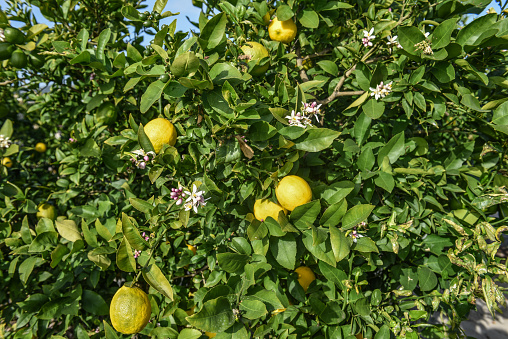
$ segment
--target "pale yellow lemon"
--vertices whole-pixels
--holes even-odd
[[[312,197],[312,192],[310,187],[306,181],[300,177],[295,175],[290,175],[285,177],[280,181],[275,190],[276,195],[278,201],[282,207],[290,211],[294,210],[298,206],[305,204],[311,201]]]

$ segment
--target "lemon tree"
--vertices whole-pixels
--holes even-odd
[[[7,338],[240,338],[455,338],[463,335],[460,325],[481,298],[493,314],[502,310],[507,279],[503,240],[508,228],[508,175],[507,30],[506,6],[486,12],[487,1],[329,1],[195,0],[191,3],[202,11],[190,32],[178,31],[175,16],[181,9],[180,3],[158,0],[149,8],[144,1],[29,1],[8,1],[0,10],[0,277],[0,336]],[[32,13],[40,13],[47,21],[36,20]]]

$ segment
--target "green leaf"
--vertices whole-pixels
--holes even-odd
[[[316,63],[326,72],[330,74],[335,77],[339,75],[338,67],[335,63],[330,60],[323,60]]]
[[[344,290],[345,288],[343,281],[347,281],[348,277],[345,272],[330,265],[322,261],[321,261],[317,264],[319,264],[319,268],[324,277],[328,280],[334,283],[339,289]]]
[[[387,192],[391,193],[393,189],[395,186],[395,182],[393,177],[391,174],[384,172],[379,172],[378,176],[375,180],[375,182],[376,186],[380,187],[387,191]]]
[[[142,238],[139,232],[130,218],[124,213],[122,213],[122,230],[123,234],[129,243],[134,249],[143,251],[149,247],[148,243]]]
[[[249,238],[250,241],[259,240],[263,239],[267,234],[268,236],[268,231],[267,226],[263,223],[255,219],[251,222],[251,223],[247,229],[247,234]]]
[[[358,144],[360,147],[369,129],[372,120],[369,116],[364,113],[361,113],[356,121],[354,125],[354,136]],[[384,103],[383,105],[383,110],[384,108]]]
[[[294,15],[294,14],[291,8],[287,5],[279,5],[276,12],[277,19],[281,21],[285,21],[291,19]]]
[[[375,339],[391,339],[391,332],[388,325],[384,324],[386,325],[381,326],[379,330],[376,334],[374,338]]]
[[[210,50],[216,47],[221,42],[225,35],[225,31],[226,25],[228,21],[226,13],[219,13],[209,20],[203,28],[201,32],[200,39],[200,44],[204,50]]]
[[[160,14],[164,12],[163,11],[168,1],[169,0],[156,0],[155,5],[154,3],[153,11],[154,11]]]
[[[276,133],[277,135],[277,129],[268,123],[264,121],[258,121],[251,125],[249,129],[249,139],[253,141],[264,141],[269,139],[275,135]]]
[[[418,275],[418,279],[420,288],[423,291],[429,291],[435,288],[437,284],[438,281],[436,276],[434,272],[433,272],[428,268],[423,266],[419,266],[417,271]]]
[[[342,200],[333,204],[328,207],[323,214],[320,220],[320,224],[327,227],[333,227],[339,224],[342,218],[345,214],[347,210],[347,203],[346,198]],[[332,242],[332,248],[333,246],[333,240]]]
[[[187,52],[180,55],[175,59],[171,65],[170,70],[172,74],[176,77],[181,77],[189,75],[193,75],[198,69],[200,65],[199,60],[196,56],[194,52]]]
[[[254,320],[259,318],[263,316],[268,312],[264,303],[258,300],[244,300],[240,305],[240,309],[243,313],[244,311],[243,316],[248,319]]]
[[[249,259],[248,255],[233,253],[220,253],[216,255],[219,264],[223,270],[229,273],[235,273],[239,274],[243,272],[244,266],[248,263]]]
[[[105,57],[104,50],[106,46],[110,39],[111,34],[111,30],[112,29],[108,28],[104,30],[103,30],[99,36],[96,52],[96,58],[101,61],[105,64]]]
[[[129,198],[129,201],[132,206],[137,210],[143,213],[150,214],[152,209],[154,208],[151,204],[143,200],[136,198]],[[138,134],[141,129],[141,127],[138,131]]]
[[[11,138],[13,131],[13,125],[11,120],[7,119],[6,119],[2,126],[2,127],[0,130],[0,135],[2,135],[5,137]]]
[[[437,63],[434,67],[434,71],[432,73],[440,83],[447,83],[452,81],[455,80],[455,70],[452,64],[448,62],[443,62]]]
[[[307,250],[320,260],[324,261],[330,265],[335,266],[336,264],[335,258],[332,249],[331,245],[329,241],[325,241],[320,243],[316,245],[314,241],[313,231],[311,230],[304,231],[302,240]]]
[[[290,220],[292,224],[296,227],[300,229],[306,229],[313,224],[319,214],[321,209],[321,205],[319,200],[315,200],[303,205],[298,206],[291,212],[290,216]]]
[[[424,35],[417,27],[409,26],[398,26],[398,40],[401,45],[405,51],[411,54],[415,55],[421,53],[416,51],[415,45],[426,39]]]
[[[160,293],[171,300],[173,300],[173,290],[167,278],[156,264],[152,264],[143,269],[142,273],[144,280]]]
[[[136,262],[132,253],[132,249],[127,240],[123,237],[122,241],[119,246],[116,255],[116,263],[118,268],[123,271],[128,272],[134,272],[136,267]]]
[[[479,38],[490,29],[495,23],[497,19],[497,14],[488,14],[479,17],[471,22],[459,31],[455,42],[463,47],[467,45],[476,46],[484,40]],[[492,35],[498,32],[493,29]]]
[[[327,187],[321,194],[321,199],[323,199],[329,204],[333,204],[337,203],[341,201],[353,191],[355,186],[353,182],[349,181],[340,181],[332,184]]]
[[[107,246],[103,246],[101,247],[95,248],[95,249],[89,252],[87,256],[89,260],[93,262],[103,270],[105,270],[110,266],[111,262],[107,255],[115,252],[115,249]]]
[[[342,229],[347,230],[352,228],[358,224],[364,221],[368,218],[375,206],[374,205],[360,204],[361,205],[356,205],[347,211],[342,220]]]
[[[139,16],[139,12],[132,6],[123,6],[121,10],[122,15],[124,15],[124,17],[132,21],[141,21],[140,17]],[[83,51],[86,48],[82,48]]]
[[[40,258],[36,257],[28,257],[28,258],[24,260],[18,268],[19,274],[20,279],[25,286],[35,266],[38,265],[44,261]]]
[[[358,238],[356,243],[353,249],[360,252],[375,252],[379,253],[379,251],[374,241],[371,239],[367,237],[361,237],[359,238]]]
[[[82,297],[82,306],[85,311],[99,316],[103,315],[107,315],[109,312],[109,306],[99,294],[93,291],[89,290],[83,290]]]
[[[415,289],[417,285],[418,281],[418,276],[416,272],[416,269],[412,268],[402,268],[401,273],[399,281],[404,288],[405,290],[409,290],[411,291]]]
[[[346,319],[346,315],[344,311],[343,312],[342,307],[340,303],[336,301],[332,301],[327,303],[325,308],[319,317],[322,321],[329,325],[337,325],[341,323]]]
[[[357,162],[358,168],[362,171],[371,171],[375,163],[375,157],[374,155],[371,147],[368,147],[363,150],[359,157]]]
[[[297,244],[294,237],[293,233],[288,233],[281,237],[270,237],[270,250],[272,254],[279,264],[285,268],[289,270],[294,270],[295,266],[297,250]]]
[[[202,336],[202,332],[196,329],[185,328],[184,330],[183,328],[179,334],[177,339],[197,339],[201,337]]]
[[[156,80],[155,82],[151,83],[141,97],[140,109],[141,113],[146,113],[155,102],[161,97],[162,93],[169,82],[165,83],[160,80]]]
[[[404,132],[401,132],[396,135],[390,139],[390,140],[386,145],[381,148],[378,154],[378,164],[380,167],[382,163],[385,156],[389,158],[391,164],[395,163],[399,157],[405,153],[405,143]]]
[[[385,110],[385,106],[384,102],[373,99],[371,99],[362,105],[362,109],[365,115],[370,118],[372,119],[376,119],[380,118],[383,114]],[[355,127],[356,129],[356,124]]]
[[[301,137],[295,141],[295,148],[299,150],[310,152],[319,152],[330,147],[334,140],[340,136],[341,132],[335,131],[330,129],[322,128],[311,128]]]
[[[58,221],[59,220],[55,221],[55,225],[58,232],[62,237],[69,241],[74,242],[77,240],[82,240],[81,234],[76,224],[73,220],[68,220]]]
[[[330,227],[330,240],[332,248],[336,262],[340,261],[348,256],[350,252],[350,246],[349,242],[344,233],[335,227]]]
[[[118,339],[118,337],[115,330],[112,327],[106,320],[103,320],[103,323],[105,334],[106,339]]]
[[[432,34],[431,40],[432,42],[432,48],[435,50],[445,47],[450,43],[451,36],[453,32],[456,28],[457,18],[451,18],[442,22],[437,26]]]
[[[207,301],[198,313],[186,318],[191,325],[201,330],[214,333],[222,332],[234,324],[235,321],[231,305],[227,298],[223,297],[219,297],[219,298]]]

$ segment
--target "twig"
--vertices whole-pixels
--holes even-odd
[[[181,276],[172,277],[170,280],[174,280],[183,278],[192,277],[193,277],[205,270],[208,269],[208,265],[206,265],[201,268],[195,271],[194,273]]]
[[[356,68],[356,64],[354,66],[344,73],[344,74],[339,81],[339,82],[336,86],[333,93],[327,98],[322,100],[318,100],[317,103],[320,104],[327,104],[334,100],[336,98],[340,96],[345,96],[360,95],[364,93],[364,91],[344,92],[339,92],[342,87],[347,77],[348,77],[353,73]]]
[[[300,50],[299,46],[296,50],[297,57],[296,62],[298,68],[300,68],[299,74],[302,81],[302,82],[306,82],[310,80],[309,79],[304,68],[303,67],[303,62],[304,58],[301,58]]]

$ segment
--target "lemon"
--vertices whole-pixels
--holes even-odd
[[[156,118],[147,123],[144,127],[145,133],[150,140],[153,146],[156,153],[159,153],[165,143],[174,146],[176,142],[177,135],[176,130],[172,123],[167,120],[163,118]]]
[[[197,250],[198,249],[194,246],[189,244],[187,244],[187,248],[192,251],[194,255],[196,254]]]
[[[55,220],[57,215],[56,216],[56,211],[54,206],[48,203],[43,203],[38,206],[38,211],[36,214],[37,219],[46,218],[53,220]]]
[[[311,201],[312,197],[312,192],[310,187],[306,181],[300,177],[294,175],[290,175],[283,178],[279,183],[275,190],[278,201],[282,207],[290,211],[291,211],[298,206],[305,204]]]
[[[283,211],[287,215],[287,211],[281,206],[266,199],[257,199],[254,205],[254,214],[257,220],[263,221],[267,219],[267,217],[271,217],[277,221],[278,219],[279,211]]]
[[[140,332],[148,323],[151,315],[151,306],[147,294],[137,287],[128,287],[124,285],[114,295],[110,305],[110,316],[113,327],[119,332],[126,334],[132,334]]]
[[[269,56],[268,50],[261,44],[257,42],[248,41],[244,46],[240,47],[244,54],[250,57],[250,60],[256,61],[256,64],[259,64],[259,61],[264,58]],[[256,76],[262,75],[266,72],[269,67],[268,63],[264,64],[266,65],[260,66],[255,66],[250,73],[251,75]]]
[[[216,333],[206,332],[205,331],[205,335],[209,337],[210,338],[214,338],[216,335]]]
[[[40,142],[35,145],[35,149],[37,152],[44,153],[47,149],[46,144],[41,142]]]
[[[284,21],[279,21],[276,16],[270,24],[268,30],[270,38],[274,41],[278,41],[283,43],[288,44],[294,40],[296,36],[297,32],[297,27],[295,23],[291,19]]]
[[[294,271],[298,274],[298,281],[304,290],[306,292],[311,283],[316,279],[315,275],[312,270],[309,267],[303,266],[299,267]]]
[[[13,163],[11,159],[8,157],[6,157],[2,159],[2,165],[8,168],[12,167]]]

